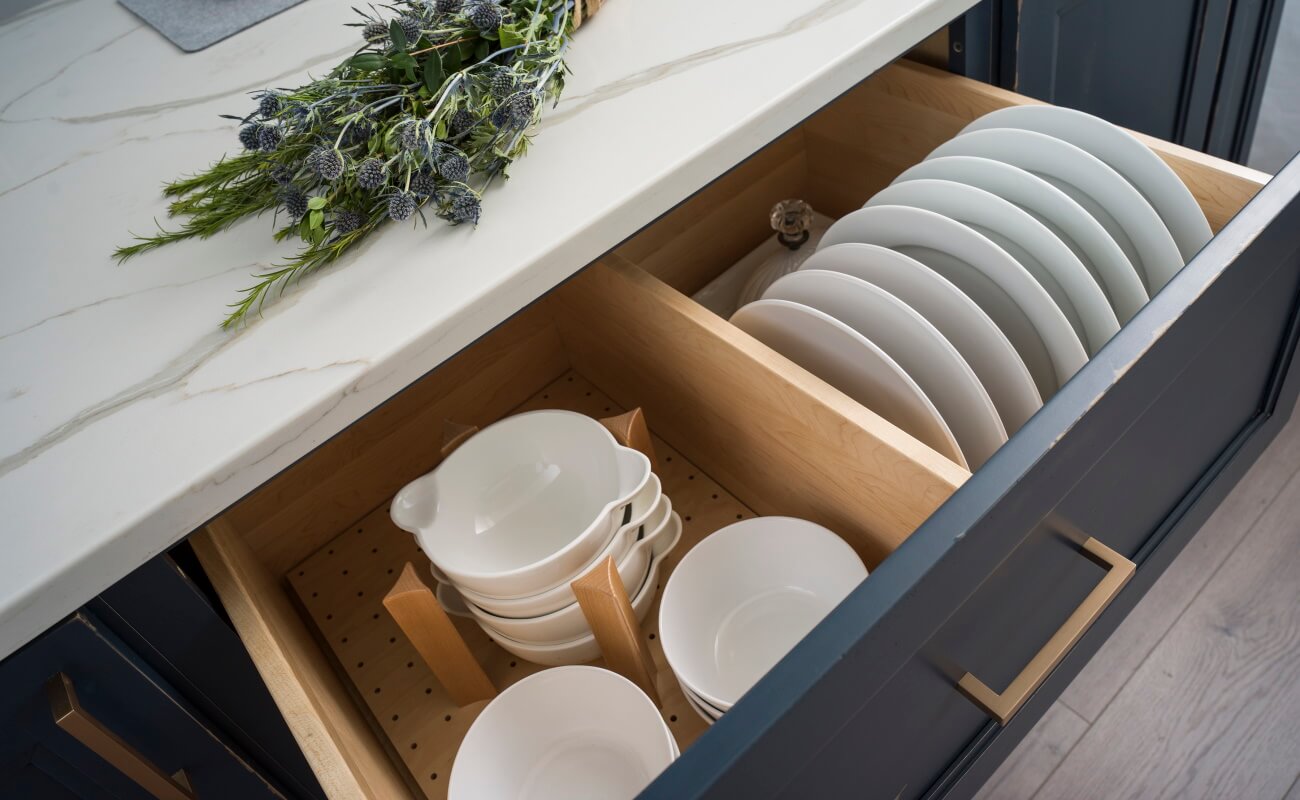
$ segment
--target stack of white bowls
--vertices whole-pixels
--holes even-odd
[[[440,583],[439,596],[449,610],[464,607],[492,639],[516,656],[545,665],[577,664],[599,657],[599,647],[569,585],[606,557],[613,558],[639,619],[645,616],[653,600],[662,558],[680,539],[681,523],[644,453],[619,445],[604,426],[584,414],[548,409],[506,418],[474,435],[431,472],[401,489],[390,506],[396,525],[416,535]]]
[[[831,531],[808,521],[784,517],[759,517],[732,524],[708,536],[682,559],[665,586],[660,611],[659,636],[666,658],[688,701],[700,716],[711,723],[721,716],[868,575],[865,566],[849,545]]]
[[[491,702],[477,718],[460,746],[453,766],[448,794],[449,800],[479,800],[483,798],[531,798],[535,800],[631,800],[680,754],[675,741],[654,703],[636,686],[618,674],[594,667],[572,666],[539,672],[512,685]]]

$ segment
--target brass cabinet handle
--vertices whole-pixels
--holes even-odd
[[[1105,576],[1064,623],[1002,693],[996,693],[968,671],[958,682],[958,689],[986,713],[1005,726],[1091,625],[1109,605],[1131,578],[1136,570],[1134,563],[1091,536],[1082,544],[1082,553],[1107,570]]]
[[[60,727],[105,761],[113,766],[159,800],[195,800],[195,796],[188,787],[183,771],[178,772],[176,778],[169,776],[80,706],[72,680],[62,673],[57,673],[46,682],[46,691],[54,721]]]

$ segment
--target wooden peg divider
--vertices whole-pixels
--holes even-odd
[[[462,706],[481,700],[487,700],[496,696],[496,689],[427,584],[419,577],[414,566],[408,561],[393,587],[383,599],[383,604],[454,702]]]
[[[573,592],[601,650],[607,667],[629,679],[644,691],[658,707],[662,705],[655,681],[656,671],[645,639],[629,599],[628,594],[612,557],[608,556],[585,574],[571,582]]]
[[[657,471],[658,467],[650,434],[641,408],[637,407],[623,414],[600,419],[600,423],[613,434],[616,440],[623,445],[639,451],[646,455],[650,462],[652,471]]]
[[[478,426],[461,424],[448,420],[444,422],[443,443],[441,450],[441,455],[444,460],[461,445],[479,430]]]

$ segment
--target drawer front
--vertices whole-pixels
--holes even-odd
[[[0,681],[5,686],[0,705],[0,721],[6,732],[0,745],[0,782],[32,789],[26,797],[112,798],[140,800],[156,797],[126,772],[142,775],[152,767],[169,777],[182,770],[194,797],[283,798],[281,794],[164,685],[91,616],[78,612],[0,665]],[[134,756],[125,756],[99,741],[91,748],[55,722],[48,682],[60,673],[65,676],[80,708],[80,718],[93,718],[98,726],[136,751]]]
[[[237,634],[169,553],[152,559],[94,599],[87,607],[197,709],[292,794],[306,798],[325,797]],[[179,559],[186,557],[186,551],[173,551]]]
[[[1282,172],[1098,355],[1028,425],[891,556],[854,594],[647,792],[651,797],[824,796],[911,797],[970,794],[995,762],[1025,732],[1127,611],[1276,429],[1294,403],[1297,380],[1283,380],[1292,353],[1299,273],[1300,161]],[[1103,571],[1079,552],[1091,536],[1138,563],[1137,576],[1007,727],[991,720],[955,686],[968,671],[999,692],[1023,669],[1102,578]]]

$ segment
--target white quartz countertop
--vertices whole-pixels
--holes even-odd
[[[529,155],[514,166],[510,182],[490,189],[478,228],[390,226],[345,259],[292,289],[259,320],[232,334],[218,329],[227,304],[257,271],[293,250],[272,242],[269,218],[251,220],[211,240],[174,245],[117,266],[111,250],[166,217],[160,184],[238,149],[233,123],[217,114],[246,114],[249,92],[268,86],[293,86],[329,68],[357,45],[348,0],[311,0],[199,53],[186,55],[111,0],[53,0],[0,24],[0,263],[0,658],[13,651],[749,154],[961,13],[975,0],[612,0],[576,35],[567,60],[573,72],[560,105],[546,113]]]

